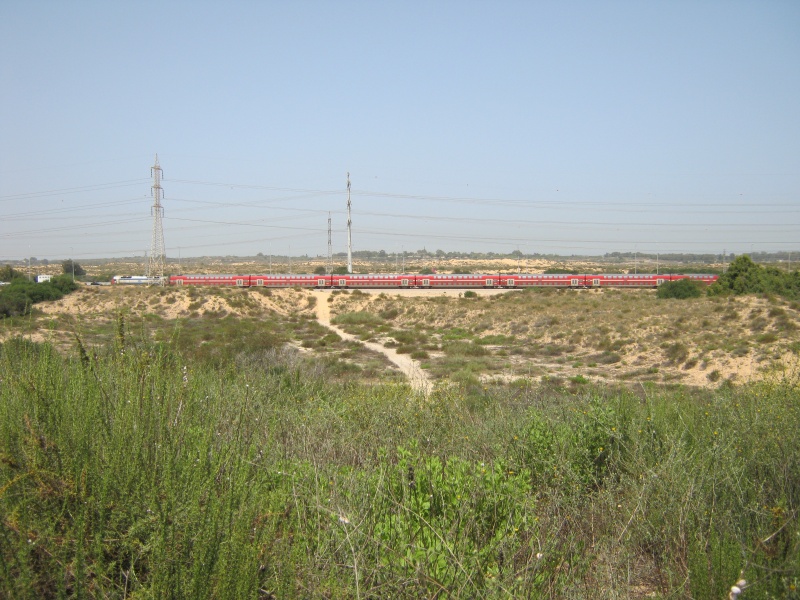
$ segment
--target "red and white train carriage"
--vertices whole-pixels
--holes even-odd
[[[513,289],[532,288],[625,288],[630,289],[655,288],[666,282],[682,279],[691,279],[709,285],[719,277],[712,274],[424,274],[344,274],[340,275],[278,274],[234,275],[198,274],[194,275],[174,275],[169,277],[169,284],[181,286],[188,285],[241,287],[341,289],[403,289],[412,288],[435,289],[483,289],[502,288]]]

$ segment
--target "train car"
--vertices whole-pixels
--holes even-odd
[[[412,274],[343,274],[330,276],[331,280],[331,286],[339,288],[372,289],[400,289],[414,287],[417,285],[416,281],[419,277]]]
[[[585,276],[586,282],[586,287],[593,288],[604,288],[608,287],[617,288],[654,288],[669,280],[668,275],[645,274],[589,274]]]
[[[505,274],[499,276],[502,287],[511,288],[546,287],[571,288],[581,288],[586,286],[586,275],[576,274]]]
[[[331,279],[329,275],[304,274],[259,274],[250,276],[250,287],[262,287],[285,288],[289,287],[308,288],[329,288],[331,285]]]
[[[193,274],[191,275],[171,275],[168,282],[172,285],[183,286],[185,285],[224,287],[250,287],[250,275],[216,274]]]
[[[534,287],[539,288],[601,288],[640,289],[655,288],[666,282],[681,279],[689,279],[710,285],[718,279],[718,275],[708,274],[483,274],[353,274],[331,275],[291,274],[230,275],[198,274],[194,275],[173,275],[168,278],[168,283],[177,286],[190,285],[209,286],[338,289],[405,289],[417,287],[427,289],[522,289]],[[111,284],[136,285],[158,285],[162,283],[162,279],[143,276],[114,276]]]
[[[111,285],[161,285],[165,281],[160,277],[138,276],[123,275],[123,276],[118,275],[111,278]]]
[[[497,275],[475,274],[426,274],[426,275],[416,275],[416,286],[424,288],[443,289],[491,288],[499,286],[499,279]]]
[[[656,288],[666,282],[687,278],[702,282],[708,285],[717,280],[718,276],[709,274],[687,275],[655,274],[600,274],[598,275],[586,275],[586,283],[587,287],[602,288],[606,287],[617,288]]]

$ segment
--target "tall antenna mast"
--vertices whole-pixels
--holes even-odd
[[[328,241],[327,274],[331,275],[332,271],[332,237],[331,233],[332,227],[331,214],[329,211],[328,218]]]
[[[165,250],[163,232],[163,224],[162,219],[164,212],[163,206],[161,204],[162,192],[161,181],[162,171],[156,154],[155,159],[155,163],[151,170],[151,174],[153,177],[152,194],[154,201],[151,211],[153,218],[153,226],[151,247],[147,272],[147,277],[156,277],[160,279],[162,286],[164,281],[165,259]]]
[[[351,199],[350,195],[351,187],[350,180],[348,171],[347,176],[347,225],[348,247],[348,273],[353,274],[352,263],[352,246],[351,223]]]

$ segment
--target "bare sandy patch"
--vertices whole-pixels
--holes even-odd
[[[384,356],[401,370],[406,376],[413,389],[427,395],[432,391],[433,385],[425,371],[420,367],[419,363],[407,355],[397,353],[394,349],[386,347],[379,343],[362,341],[355,336],[347,333],[331,323],[331,313],[328,301],[330,292],[320,290],[312,292],[313,296],[317,298],[316,307],[317,319],[319,323],[335,332],[343,339],[360,343],[367,348]]]

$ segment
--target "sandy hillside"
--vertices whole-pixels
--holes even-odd
[[[531,297],[536,301],[521,312],[507,299],[524,298],[525,291],[477,290],[474,302],[464,299],[464,290],[368,290],[353,292],[276,289],[143,288],[88,285],[58,301],[36,305],[42,315],[28,319],[23,328],[0,328],[0,340],[19,333],[35,341],[49,340],[68,348],[75,332],[88,324],[114,321],[120,312],[133,317],[157,316],[164,321],[207,317],[276,318],[288,320],[313,317],[321,325],[349,341],[355,340],[351,332],[330,323],[339,313],[361,311],[379,314],[392,307],[401,315],[384,324],[387,329],[426,332],[425,350],[430,359],[413,359],[406,353],[398,353],[391,333],[359,334],[364,347],[382,355],[423,388],[430,379],[444,376],[441,371],[448,362],[443,335],[454,328],[470,332],[469,339],[496,337],[500,342],[483,344],[486,356],[471,367],[484,380],[510,381],[520,378],[573,380],[583,377],[595,382],[646,381],[714,387],[723,381],[742,382],[773,376],[782,370],[798,368],[795,349],[800,343],[798,311],[772,300],[752,296],[718,302],[707,299],[691,304],[655,304],[653,291],[568,290]],[[308,343],[308,332],[293,344]],[[512,347],[502,341],[503,337],[514,340]]]

